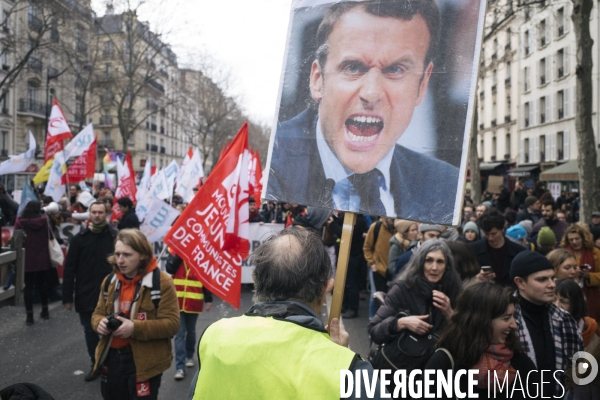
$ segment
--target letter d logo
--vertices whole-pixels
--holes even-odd
[[[591,354],[584,351],[580,351],[575,353],[572,360],[572,375],[574,383],[578,385],[586,385],[590,383],[595,379],[598,374],[598,364],[595,358]]]

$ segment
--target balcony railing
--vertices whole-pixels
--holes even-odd
[[[150,146],[150,151],[153,152],[157,152],[158,150],[158,146],[153,144],[151,145]]]
[[[540,40],[540,47],[544,47],[546,44],[546,39],[545,37],[541,37]]]
[[[150,130],[153,131],[157,131],[157,125],[153,123],[151,123],[150,126]]]
[[[562,109],[558,109],[558,119],[562,119],[564,116],[564,110]]]
[[[545,113],[541,113],[540,116],[540,123],[545,123]]]
[[[557,73],[558,78],[560,78],[564,76],[564,69],[563,67],[559,67]]]
[[[112,118],[113,117],[104,115],[100,117],[99,125],[112,125]]]
[[[525,46],[524,51],[525,49],[525,55],[529,55],[530,54],[530,50],[529,46]]]
[[[562,149],[558,149],[557,152],[558,154],[558,158],[559,160],[563,160],[564,158],[564,150]]]
[[[33,71],[41,73],[42,71],[43,66],[41,60],[38,59],[34,57],[30,57],[28,60],[28,68]]]
[[[525,127],[529,127],[529,118],[525,118]]]
[[[44,103],[33,99],[25,98],[19,99],[19,106],[18,111],[23,112],[28,112],[41,115],[39,116],[45,116],[47,108]]]
[[[546,83],[546,79],[545,75],[541,75],[543,76],[540,76],[540,85],[544,85]]]

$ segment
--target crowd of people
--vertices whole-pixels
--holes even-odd
[[[283,371],[287,368],[279,363],[280,352],[287,352],[287,361],[295,365],[307,361],[289,354],[290,345],[299,353],[309,343],[321,348],[320,370],[304,371],[315,379],[323,379],[323,390],[334,391],[331,370],[335,371],[335,388],[339,391],[339,368],[372,374],[374,369],[478,369],[477,392],[486,394],[494,384],[487,372],[494,371],[514,386],[517,375],[544,370],[554,371],[556,380],[538,380],[545,395],[580,398],[569,372],[572,356],[583,349],[600,359],[600,212],[594,212],[591,221],[571,221],[573,201],[555,199],[547,192],[522,196],[519,191],[525,191],[520,182],[505,205],[502,193],[475,205],[466,195],[462,225],[456,228],[391,218],[358,215],[353,231],[342,309],[342,319],[358,318],[361,300],[369,300],[367,328],[372,347],[367,361],[350,351],[336,349],[348,345],[348,336],[339,320],[333,319],[331,328],[320,324],[319,311],[325,294],[331,291],[340,247],[344,213],[285,203],[266,202],[259,207],[253,197],[249,200],[250,223],[281,223],[287,228],[254,251],[253,258],[256,305],[245,315],[263,318],[223,320],[203,333],[199,344],[195,330],[198,314],[211,308],[212,296],[185,262],[175,254],[169,255],[165,272],[160,271],[150,243],[140,230],[134,204],[128,197],[114,201],[114,194],[106,188],[93,194],[71,184],[68,195],[56,204],[46,197],[28,202],[19,215],[7,191],[0,193],[3,220],[26,232],[25,291],[26,325],[34,324],[33,301],[35,291],[40,294],[42,319],[50,318],[48,307],[50,293],[58,281],[49,252],[49,239],[59,238],[57,227],[64,221],[83,225],[81,231],[69,240],[61,291],[64,308],[78,313],[92,367],[84,377],[87,382],[102,376],[102,394],[105,399],[157,398],[162,374],[176,360],[175,380],[182,380],[198,355],[202,362],[191,387],[191,398],[229,397],[246,387],[215,388],[208,383],[224,372],[242,375],[256,393],[279,388],[247,368],[265,362],[255,358],[256,353],[268,358]],[[226,359],[228,352],[223,349],[239,341],[234,359]],[[305,331],[327,332],[332,336],[328,342]],[[600,381],[592,382],[592,398],[600,397]],[[275,323],[255,324],[267,317],[295,324]],[[279,334],[287,334],[286,345],[274,345]],[[186,205],[174,197],[172,205],[182,210]],[[379,383],[392,393],[396,385]],[[111,218],[118,203],[119,219]],[[175,354],[173,358],[171,340],[174,336]],[[466,377],[459,384],[466,388]]]

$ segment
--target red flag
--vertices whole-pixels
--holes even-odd
[[[62,175],[62,183],[67,185],[67,182],[79,182],[85,180],[85,178],[94,178],[97,150],[97,139],[94,140],[88,149],[83,152],[67,169],[67,173]]]
[[[53,101],[51,112],[48,123],[44,157],[44,162],[46,162],[54,156],[59,151],[63,149],[63,142],[65,139],[72,138],[73,136],[70,129],[56,98]]]
[[[211,291],[235,307],[239,309],[241,286],[241,263],[248,255],[249,250],[248,231],[248,169],[249,162],[247,122],[245,123],[196,195],[166,235],[164,242],[193,269],[203,284]]]
[[[117,165],[118,183],[117,189],[115,195],[115,200],[118,200],[119,198],[128,197],[135,203],[136,201],[136,194],[135,171],[133,170],[133,166],[129,150],[126,155],[125,162],[123,165],[120,161]]]

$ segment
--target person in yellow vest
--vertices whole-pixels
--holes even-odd
[[[208,399],[340,399],[340,370],[350,370],[354,376],[362,370],[372,377],[373,371],[370,363],[361,359],[357,354],[347,348],[349,336],[336,317],[331,321],[330,335],[319,317],[325,294],[331,290],[334,284],[329,256],[319,236],[307,229],[288,228],[269,238],[253,252],[251,264],[255,266],[253,277],[255,289],[254,300],[256,304],[242,316],[222,319],[212,324],[204,332],[198,345],[199,369],[188,398],[193,400]],[[376,399],[380,392],[379,380],[377,380]],[[360,393],[366,397],[364,384]]]
[[[175,380],[183,380],[185,377],[185,367],[189,368],[194,367],[194,355],[196,343],[196,323],[199,315],[203,310],[210,311],[212,304],[212,295],[202,284],[192,269],[177,255],[169,255],[166,265],[166,271],[171,274],[174,282],[179,304],[180,316],[180,328],[174,339],[175,345],[175,350],[176,372],[174,376]]]

